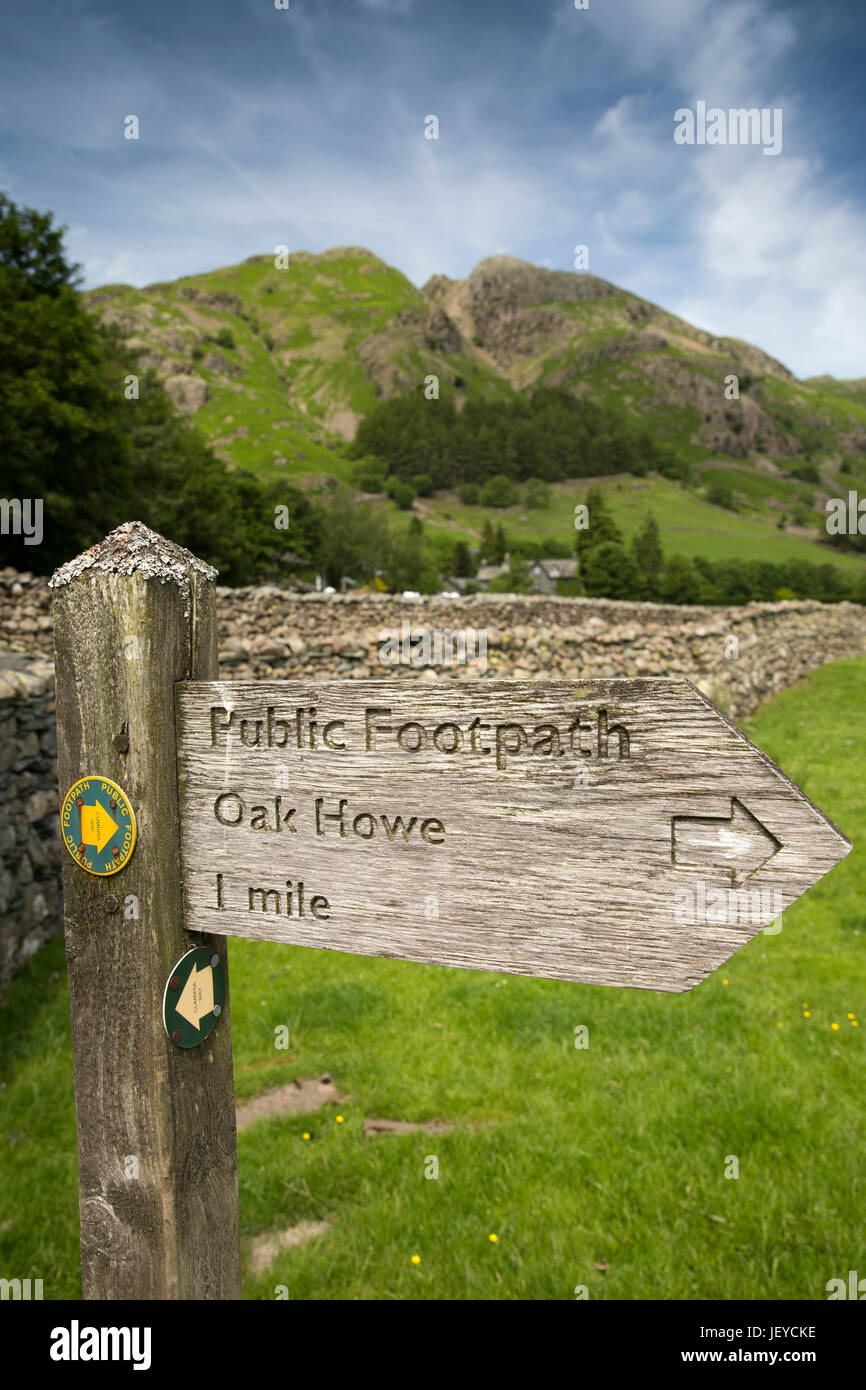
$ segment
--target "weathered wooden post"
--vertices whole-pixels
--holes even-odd
[[[133,812],[136,836],[131,854],[110,812],[79,798],[79,819],[67,820],[66,831],[83,843],[63,856],[63,886],[77,1117],[83,1297],[95,1299],[228,1299],[241,1297],[235,1114],[228,996],[218,1026],[199,1047],[176,1047],[163,1029],[163,997],[172,967],[193,947],[208,946],[226,967],[226,941],[184,931],[176,763],[175,682],[218,677],[215,570],[135,521],[58,570],[52,579],[55,627],[58,772],[62,799],[82,777],[116,783]]]

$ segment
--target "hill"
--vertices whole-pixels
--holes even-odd
[[[537,385],[556,386],[625,412],[685,459],[796,460],[866,454],[866,393],[861,382],[841,383],[827,377],[798,382],[783,364],[746,342],[716,337],[591,274],[547,270],[507,256],[484,259],[464,281],[436,275],[420,289],[363,247],[338,247],[321,254],[292,252],[286,269],[277,269],[272,256],[254,256],[236,266],[139,289],[115,284],[84,294],[86,305],[143,351],[142,364],[154,366],[177,405],[191,414],[221,456],[264,477],[347,475],[340,445],[354,438],[360,421],[384,398],[421,389],[428,374],[437,375],[442,396],[453,396],[458,409],[467,398],[506,399]],[[725,398],[725,377],[739,377],[739,400]]]
[[[496,514],[512,546],[525,554],[570,554],[574,543],[573,510],[596,473],[628,538],[652,509],[666,554],[794,565],[831,562],[853,579],[864,570],[862,556],[827,548],[825,501],[858,486],[866,492],[866,381],[797,380],[785,365],[751,344],[710,334],[627,291],[590,274],[546,270],[508,256],[487,257],[463,281],[436,274],[421,289],[365,248],[348,246],[321,253],[292,252],[284,269],[271,256],[255,255],[238,265],[139,289],[117,284],[84,293],[85,307],[118,330],[230,469],[247,469],[261,480],[319,492],[333,477],[380,493],[372,508],[387,512],[393,535],[405,525],[405,511],[381,495],[382,475],[357,469],[358,451],[376,455],[383,472],[417,485],[415,474],[432,477],[435,493],[401,503],[422,519],[444,575],[457,541],[477,549],[493,502],[457,495],[456,483],[502,472],[524,485],[535,474],[553,482],[546,503],[521,488],[499,498]],[[588,404],[587,420],[571,422],[556,403],[536,411],[540,387]],[[441,402],[428,411],[424,384],[435,376]],[[629,483],[625,471],[650,474],[643,482]],[[739,397],[724,389],[730,377],[738,378]]]

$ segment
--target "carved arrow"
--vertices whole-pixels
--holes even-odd
[[[780,841],[736,798],[732,798],[730,817],[689,817],[679,816],[672,818],[672,862],[676,865],[730,869],[732,884],[740,883],[765,865],[782,847]]]

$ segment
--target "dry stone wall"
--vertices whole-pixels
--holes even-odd
[[[0,651],[0,988],[22,962],[62,928],[60,877],[60,843],[58,808],[53,666],[47,661]]]
[[[854,604],[824,605],[807,600],[729,608],[699,608],[545,596],[474,595],[459,599],[428,597],[417,600],[381,595],[289,595],[273,586],[236,590],[218,589],[221,636],[221,669],[235,678],[265,677],[322,679],[409,678],[584,678],[682,675],[688,677],[735,719],[747,716],[767,697],[827,661],[866,651],[866,608]],[[476,634],[475,653],[483,645],[484,657],[474,663],[439,667],[412,663],[413,651],[423,659],[423,633],[432,635],[459,632]],[[395,634],[405,660],[395,667],[388,659],[387,634]],[[446,654],[450,645],[446,635],[441,643]]]
[[[361,679],[404,676],[408,679],[586,678],[685,675],[737,720],[748,716],[763,700],[825,662],[866,652],[866,608],[851,604],[824,605],[806,600],[725,608],[678,607],[599,600],[479,594],[454,600],[440,596],[415,599],[373,594],[300,595],[271,586],[233,590],[218,588],[222,678]],[[53,645],[50,592],[44,579],[0,570],[0,987],[40,943],[62,928],[53,687]],[[434,664],[461,650],[460,633],[474,662]]]

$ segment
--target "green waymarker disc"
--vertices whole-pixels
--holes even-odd
[[[179,1046],[187,1048],[196,1046],[205,1040],[215,1025],[225,1003],[225,970],[216,953],[210,947],[199,947],[188,952],[173,969],[165,987],[163,1003],[163,1021],[167,1036]]]
[[[96,775],[91,775],[76,782],[68,791],[61,807],[61,830],[64,843],[77,864],[94,875],[108,876],[116,873],[126,865],[133,851],[136,839],[135,819],[130,803],[121,788],[114,782]]]

